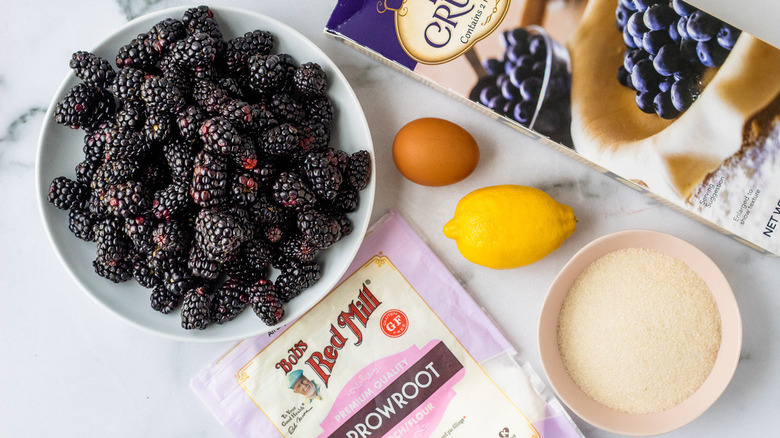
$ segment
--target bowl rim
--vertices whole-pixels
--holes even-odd
[[[295,320],[319,302],[341,279],[359,250],[369,225],[373,209],[376,187],[376,163],[372,135],[360,101],[351,85],[337,65],[320,47],[300,32],[284,22],[259,12],[231,6],[209,6],[215,14],[244,15],[282,30],[284,37],[291,37],[299,42],[305,43],[307,50],[311,50],[328,63],[328,74],[337,77],[338,82],[344,85],[343,90],[349,100],[355,103],[356,115],[360,115],[356,122],[365,130],[365,138],[360,137],[360,148],[368,150],[372,157],[370,164],[371,172],[368,186],[360,192],[361,214],[365,219],[359,222],[352,232],[358,240],[348,253],[344,254],[345,260],[338,272],[334,271],[330,283],[321,295],[311,300],[310,305],[300,307],[294,314],[286,313],[281,323],[273,326],[266,326],[260,322],[254,331],[226,331],[218,335],[211,333],[207,336],[201,336],[206,331],[181,329],[181,333],[170,333],[143,324],[111,306],[107,301],[96,294],[72,268],[52,228],[53,224],[46,210],[52,208],[46,198],[49,182],[43,173],[42,164],[44,149],[44,143],[52,126],[64,129],[69,128],[53,123],[53,113],[59,96],[64,95],[77,79],[71,68],[60,83],[46,111],[38,138],[35,165],[35,189],[38,196],[39,217],[42,221],[50,244],[68,274],[91,300],[117,317],[142,331],[176,341],[209,343],[235,341],[274,331]],[[180,15],[192,6],[181,5],[158,10],[137,17],[125,23],[93,45],[91,51],[98,51],[112,39],[145,22],[153,23],[176,14]],[[334,83],[334,78],[328,82]],[[170,316],[161,314],[160,317]]]
[[[685,240],[662,232],[646,229],[629,229],[608,234],[598,238],[581,248],[560,271],[551,284],[544,300],[538,326],[538,347],[543,369],[554,391],[571,410],[585,421],[599,428],[610,432],[634,436],[652,436],[673,431],[689,423],[705,412],[720,396],[731,381],[739,361],[742,342],[742,322],[737,302],[725,276],[713,261],[703,252]],[[616,411],[597,402],[581,390],[570,377],[563,364],[557,344],[557,326],[561,305],[573,281],[589,264],[607,253],[623,248],[641,248],[654,249],[673,256],[684,262],[702,277],[713,295],[721,318],[721,342],[713,369],[703,383],[694,394],[676,406],[662,412],[647,414],[630,414]]]

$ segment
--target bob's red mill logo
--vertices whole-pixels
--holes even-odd
[[[423,64],[439,64],[447,62],[463,54],[475,44],[493,32],[502,21],[510,4],[510,0],[379,0],[377,7],[378,13],[394,13],[396,32],[401,46],[410,57]]]

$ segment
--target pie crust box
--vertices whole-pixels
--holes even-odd
[[[635,189],[688,216],[765,254],[780,255],[780,48],[780,34],[763,12],[736,16],[734,12],[749,9],[724,0],[691,0],[702,13],[709,13],[738,37],[721,65],[703,68],[698,44],[716,44],[716,31],[708,41],[693,40],[693,51],[685,52],[681,37],[672,35],[686,16],[675,14],[674,24],[656,32],[669,33],[669,43],[699,66],[696,75],[685,74],[694,98],[684,108],[657,115],[651,98],[665,92],[667,108],[674,102],[677,72],[653,73],[662,84],[654,85],[647,114],[638,107],[638,92],[620,81],[632,83],[631,73],[638,60],[626,61],[627,46],[617,9],[634,0],[339,0],[326,26],[325,33],[436,88],[459,101]],[[634,44],[651,51],[643,39],[629,36]],[[751,23],[755,24],[757,38],[749,33]]]
[[[458,281],[396,211],[391,211],[373,226],[340,284],[302,317],[273,332],[240,342],[190,380],[192,389],[227,430],[237,437],[409,437],[424,438],[492,436],[523,438],[575,438],[583,436],[554,395],[548,390],[528,363],[519,361],[518,353]]]

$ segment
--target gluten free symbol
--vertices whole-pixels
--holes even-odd
[[[407,331],[409,324],[408,318],[402,310],[392,309],[385,312],[380,319],[380,324],[382,331],[386,336],[394,338],[400,337]]]

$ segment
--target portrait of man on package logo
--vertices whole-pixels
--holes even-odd
[[[303,395],[310,404],[315,399],[321,400],[322,396],[320,393],[320,387],[314,382],[310,380],[305,376],[303,375],[303,371],[299,370],[294,370],[288,374],[288,387],[295,393]]]

